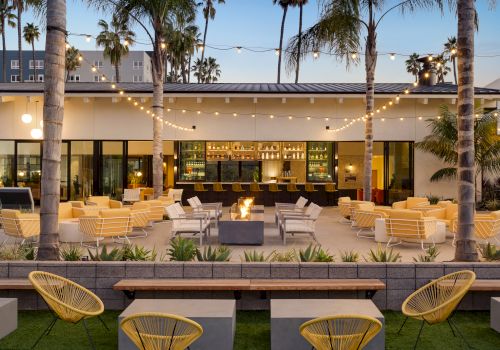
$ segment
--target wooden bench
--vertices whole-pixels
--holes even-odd
[[[483,280],[479,279],[481,280],[475,280],[471,286],[469,290],[469,291],[476,292],[477,292],[500,291],[500,280]],[[440,285],[447,286],[452,286],[454,282],[451,280],[446,280],[448,281],[443,281],[439,283]]]
[[[23,279],[0,279],[0,290],[33,290],[34,288],[30,282],[27,278]]]
[[[385,289],[385,283],[377,279],[270,279],[162,279],[125,279],[116,283],[112,289],[122,291],[130,298],[135,298],[135,291],[231,291],[235,292],[235,298],[239,299],[242,291],[258,291],[262,293],[262,297],[266,298],[266,292],[273,291],[366,291],[366,298],[372,298],[376,291]]]

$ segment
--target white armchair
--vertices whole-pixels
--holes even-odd
[[[305,213],[304,214],[294,213],[284,213],[280,215],[279,222],[279,228],[280,234],[283,240],[283,244],[286,245],[286,235],[289,234],[293,235],[298,234],[308,234],[317,242],[315,234],[315,224],[323,208],[314,203],[310,203]]]
[[[280,218],[280,213],[285,211],[289,212],[304,213],[306,204],[307,204],[308,200],[307,198],[300,196],[297,201],[296,203],[275,203],[275,222],[279,225]]]
[[[172,222],[172,236],[179,235],[183,233],[190,233],[199,234],[200,242],[200,247],[203,243],[203,236],[208,237],[210,236],[210,220],[206,213],[182,214],[183,210],[177,202],[167,207],[167,211],[169,218]]]
[[[193,213],[205,213],[208,215],[209,219],[214,221],[216,227],[218,226],[218,222],[220,217],[218,208],[217,206],[209,207],[211,206],[206,206],[204,207],[199,205],[193,197],[187,200],[189,204],[193,210]]]
[[[212,210],[215,211],[215,216],[216,214],[218,218],[222,217],[222,202],[202,203],[197,196],[195,196],[190,199],[193,199],[193,203],[198,207],[198,210],[208,211]]]

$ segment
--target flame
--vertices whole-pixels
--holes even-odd
[[[249,207],[245,206],[240,206],[240,216],[242,219],[246,218],[249,214]]]

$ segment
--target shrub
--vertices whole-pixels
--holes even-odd
[[[221,246],[212,249],[212,246],[204,247],[203,253],[198,249],[196,249],[196,256],[198,261],[211,261],[220,262],[229,261],[231,257],[231,249],[226,246]]]
[[[488,242],[487,244],[480,245],[480,246],[479,250],[483,258],[487,261],[496,261],[500,260],[500,251],[497,251],[496,246]]]
[[[17,244],[10,246],[4,245],[0,245],[0,260],[35,260],[37,251],[33,243],[31,242],[27,242],[17,245]]]
[[[426,196],[429,201],[431,205],[433,205],[437,204],[440,200],[441,199],[437,196],[431,194]]]
[[[60,259],[64,261],[80,261],[83,255],[83,254],[80,248],[79,247],[71,246],[67,247],[69,248],[62,248],[60,251]]]
[[[275,252],[272,252],[266,257],[263,252],[258,252],[255,250],[251,251],[244,251],[244,257],[241,259],[246,262],[265,262],[269,260],[271,255]]]
[[[280,252],[274,251],[271,255],[269,260],[272,262],[298,262],[299,260],[297,256],[297,252],[293,249],[284,252]]]
[[[100,252],[98,248],[96,248],[95,254],[92,254],[92,250],[88,249],[89,256],[92,261],[121,261],[123,257],[122,254],[122,250],[115,248],[108,252],[107,248],[104,244]]]
[[[500,201],[496,199],[492,199],[492,200],[485,201],[485,205],[484,203],[485,208],[489,211],[495,211],[499,209],[500,207]]]
[[[341,254],[341,258],[342,262],[358,262],[359,260],[359,254],[356,252],[352,250],[350,251],[342,251]]]
[[[393,250],[393,248],[387,249],[388,248],[383,248],[379,243],[376,251],[373,251],[371,248],[367,259],[366,257],[363,258],[367,261],[374,262],[399,262],[401,261],[401,257],[400,253],[396,252],[396,254]]]
[[[334,262],[334,256],[329,254],[328,250],[324,251],[320,245],[313,246],[311,243],[305,250],[299,249],[299,257],[301,262]]]
[[[436,258],[440,254],[439,250],[437,246],[432,246],[427,249],[427,250],[425,254],[421,254],[416,258],[412,259],[416,262],[435,262]]]
[[[167,251],[167,253],[170,257],[170,261],[191,261],[195,259],[196,253],[196,247],[193,241],[189,239],[187,239],[180,237],[178,237],[171,240],[171,247]]]
[[[157,256],[156,248],[149,250],[143,247],[136,245],[125,245],[122,249],[122,260],[129,261],[155,261]]]

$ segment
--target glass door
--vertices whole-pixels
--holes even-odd
[[[68,191],[69,187],[68,181],[69,173],[68,164],[69,158],[69,142],[63,141],[61,145],[61,160],[60,169],[61,173],[60,182],[60,201],[66,201],[69,199],[69,195]]]
[[[413,162],[413,142],[386,142],[386,157],[387,161],[386,172],[387,194],[387,202],[390,204],[396,201],[404,200],[408,197],[413,195],[413,170],[412,166]]]
[[[93,193],[94,163],[94,141],[71,141],[71,158],[70,165],[71,181],[70,200],[84,200]]]
[[[17,149],[16,183],[18,187],[30,187],[31,189],[34,200],[40,200],[41,162],[41,142],[28,142],[30,141],[23,142],[21,141],[16,143]]]
[[[102,170],[101,172],[102,176],[101,178],[102,194],[109,196],[114,199],[121,199],[123,186],[123,141],[102,141],[102,153],[101,160]]]

